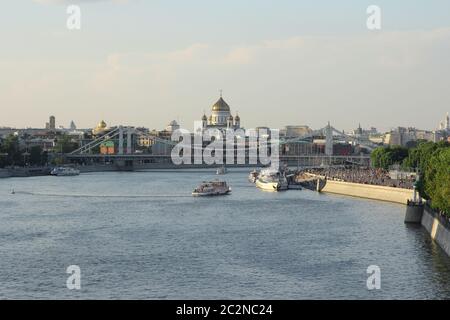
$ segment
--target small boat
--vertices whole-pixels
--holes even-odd
[[[286,178],[282,172],[278,170],[270,169],[266,169],[261,171],[255,183],[257,187],[263,190],[272,191],[280,191],[288,189],[288,183]]]
[[[248,177],[248,179],[251,183],[255,183],[258,178],[259,174],[259,172],[255,170],[251,171]]]
[[[227,170],[225,166],[221,166],[223,167],[219,167],[216,172],[217,175],[222,175],[227,173]]]
[[[50,174],[54,176],[77,176],[80,174],[80,170],[74,168],[68,167],[57,167],[53,169]]]
[[[194,196],[216,196],[229,194],[231,192],[231,188],[229,187],[225,181],[213,181],[211,182],[204,182],[193,191],[192,194]]]
[[[294,178],[294,180],[293,178],[294,184],[300,185],[305,189],[311,190],[314,191],[321,192],[325,186],[327,182],[327,181],[326,177],[322,177],[302,172],[298,172]]]

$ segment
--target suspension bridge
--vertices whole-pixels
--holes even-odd
[[[179,142],[162,138],[134,127],[119,126],[82,145],[76,150],[65,156],[71,162],[82,164],[93,164],[114,165],[119,168],[127,169],[153,167],[172,167],[171,151]],[[366,166],[370,164],[370,157],[364,154],[356,155],[333,155],[333,145],[339,143],[357,145],[370,151],[377,146],[369,141],[363,141],[357,137],[346,134],[342,131],[336,129],[329,124],[321,129],[311,131],[303,136],[295,137],[282,137],[277,141],[280,147],[279,158],[280,162],[298,166],[328,166],[349,164],[362,165]],[[325,142],[324,153],[307,152],[303,154],[284,154],[282,151],[285,146],[312,144],[316,137],[324,138]],[[161,153],[137,153],[134,148],[136,137],[145,138],[151,140],[153,145],[165,146],[165,151]],[[248,159],[250,153],[259,151],[261,147],[265,147],[275,141],[253,144],[247,143],[235,145],[234,153],[244,152],[247,162],[236,166],[250,166]],[[108,141],[115,141],[118,146],[113,154],[102,154],[98,152],[99,146]],[[192,156],[198,148],[204,151],[205,146],[198,146],[192,145]],[[225,164],[226,151],[223,151]],[[200,167],[203,165],[192,165],[192,167]]]

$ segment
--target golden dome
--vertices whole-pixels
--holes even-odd
[[[97,128],[106,128],[107,126],[107,124],[102,120],[97,126]]]
[[[102,120],[103,121],[99,122],[95,129],[92,130],[92,132],[95,136],[96,135],[103,132],[107,130],[107,124]]]
[[[224,101],[222,97],[220,97],[220,99],[213,105],[212,110],[213,111],[220,111],[229,112],[230,110],[230,108],[228,104]]]

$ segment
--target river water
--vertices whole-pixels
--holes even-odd
[[[422,228],[405,226],[403,222],[405,208],[401,205],[298,190],[276,193],[261,192],[247,181],[248,170],[235,170],[224,176],[233,189],[232,195],[213,199],[194,198],[189,195],[198,182],[217,178],[212,170],[84,174],[77,177],[45,177],[0,179],[0,298],[67,299],[359,299],[439,299],[450,298],[450,260]],[[381,289],[369,291],[366,286],[367,268],[372,265],[380,266],[381,274]],[[81,268],[81,290],[68,290],[66,268],[75,264]]]

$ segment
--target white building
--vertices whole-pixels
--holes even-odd
[[[172,133],[177,130],[180,129],[180,125],[177,123],[178,122],[174,120],[170,122],[168,126],[167,126],[165,130],[168,132]]]
[[[211,113],[208,119],[205,113],[202,118],[202,125],[203,129],[212,128],[222,129],[221,130],[230,128],[231,129],[240,129],[240,118],[237,114],[234,118],[231,113],[230,107],[225,101],[221,95],[218,101],[212,106]]]
[[[447,113],[444,121],[441,122],[439,126],[439,130],[443,131],[450,132],[450,118],[449,113]]]

